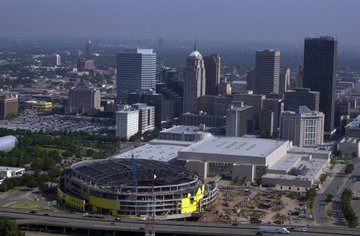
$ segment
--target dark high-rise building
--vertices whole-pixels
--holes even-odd
[[[219,54],[212,54],[212,55],[204,57],[204,62],[206,74],[205,76],[206,78],[206,85],[205,94],[208,95],[217,95],[217,87],[220,82],[220,58]]]
[[[310,91],[310,89],[308,88],[297,88],[293,91],[294,90],[289,90],[284,93],[284,110],[289,111],[295,111],[300,106],[306,106],[311,110],[319,111],[319,96],[320,98],[319,92],[315,91]]]
[[[254,68],[250,69],[247,73],[247,90],[251,90],[254,91],[255,89],[255,88],[256,70]]]
[[[279,93],[279,87],[280,65],[280,51],[268,50],[262,50],[256,52],[256,70],[255,89],[254,94],[260,94]]]
[[[303,87],[309,88],[313,91],[319,91],[320,95],[319,110],[325,114],[324,130],[329,133],[333,131],[334,127],[335,101],[336,68],[337,56],[337,40],[333,37],[326,36],[328,37],[312,38],[305,38],[304,60],[303,83]]]
[[[117,79],[116,83],[117,91],[117,102],[127,103],[127,94],[134,92],[146,92],[155,90],[156,74],[156,53],[154,53],[153,49],[141,49],[138,48],[134,49],[126,49],[120,53],[117,54]]]
[[[92,43],[89,39],[89,41],[86,41],[85,46],[85,56],[89,57],[91,54]]]

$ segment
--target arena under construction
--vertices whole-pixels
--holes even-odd
[[[65,172],[61,179],[58,191],[58,195],[59,203],[83,212],[88,211],[104,214],[125,217],[143,217],[150,214],[155,214],[159,218],[167,219],[189,217],[194,213],[199,212],[212,206],[215,202],[218,191],[217,184],[213,182],[207,183],[192,172],[183,167],[159,161],[139,159],[105,159],[103,160],[85,161],[73,164],[69,170]]]

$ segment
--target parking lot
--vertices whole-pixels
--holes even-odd
[[[23,117],[12,120],[1,121],[0,126],[1,128],[14,129],[21,129],[35,131],[67,131],[71,132],[78,131],[82,131],[90,133],[108,133],[115,128],[112,126],[102,125],[101,123],[93,122],[83,119],[80,117],[54,116],[26,116],[28,117]]]

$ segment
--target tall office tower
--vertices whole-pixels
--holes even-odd
[[[85,47],[85,55],[86,57],[90,57],[91,53],[92,43],[89,39],[87,42],[86,40]]]
[[[303,88],[303,72],[304,70],[303,65],[300,65],[298,69],[296,77],[295,88]]]
[[[133,107],[138,110],[139,110],[139,131],[141,131],[141,133],[145,133],[143,132],[154,130],[155,126],[155,107],[153,106],[147,106],[147,104],[145,103],[136,103],[131,105]]]
[[[260,94],[279,93],[279,87],[280,65],[280,51],[268,50],[262,50],[256,52],[256,70],[255,89],[254,94]]]
[[[198,113],[197,99],[201,96],[205,95],[205,70],[204,61],[201,54],[196,49],[188,56],[185,69],[184,70],[184,79],[183,102],[183,113],[189,112],[192,113]]]
[[[337,55],[337,40],[333,37],[326,36],[328,37],[312,38],[305,38],[304,62],[303,83],[303,87],[309,88],[313,91],[320,91],[320,97],[319,110],[324,113],[325,116],[324,131],[331,134],[334,129],[335,100],[336,71]]]
[[[324,113],[316,111],[311,111],[308,107],[304,106],[299,106],[296,111],[286,111],[281,114],[280,121],[280,138],[285,140],[289,140],[293,141],[295,146],[311,146],[321,144],[323,143],[324,129]]]
[[[217,87],[220,82],[220,58],[219,54],[212,54],[212,55],[204,57],[204,62],[206,74],[206,85],[205,94],[208,95],[217,95]]]
[[[289,90],[284,93],[284,110],[287,111],[295,111],[300,106],[306,106],[311,110],[319,111],[319,101],[320,97],[319,92],[315,91],[310,91],[310,89],[308,88],[297,88],[293,91],[294,90]]]
[[[132,136],[136,134],[139,130],[139,110],[134,109],[130,106],[125,105],[120,111],[116,111],[116,135],[117,137],[129,139]]]
[[[54,65],[57,66],[61,66],[61,56],[59,54],[55,54],[54,57]]]
[[[253,68],[251,68],[247,73],[247,90],[251,90],[254,91],[255,89],[255,88],[256,70]]]
[[[242,102],[238,105],[234,104],[235,105],[229,105],[231,106],[227,109],[226,116],[226,136],[233,137],[240,137],[244,135],[248,132],[251,131],[252,126],[252,122],[253,108],[250,106],[244,106]]]
[[[100,101],[101,103],[100,91],[96,89],[88,88],[74,88],[69,91],[68,97],[68,101],[67,112],[70,113],[78,113],[82,114],[87,113],[92,114],[98,112],[100,109]]]
[[[117,95],[117,103],[127,103],[127,94],[132,92],[151,91],[155,90],[156,74],[156,53],[151,49],[141,49],[138,48],[134,49],[127,49],[117,54]]]
[[[279,93],[283,93],[288,90],[289,90],[290,86],[290,78],[291,74],[290,72],[290,68],[285,68],[287,69],[282,69],[280,72],[279,89]]]
[[[8,115],[18,114],[18,95],[16,94],[0,94],[0,119],[6,119]]]

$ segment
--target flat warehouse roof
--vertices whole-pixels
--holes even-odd
[[[271,153],[277,149],[288,141],[263,139],[238,137],[214,137],[214,136],[203,140],[183,149],[182,152],[205,153],[211,154],[232,155],[237,155],[255,157],[267,157]]]

